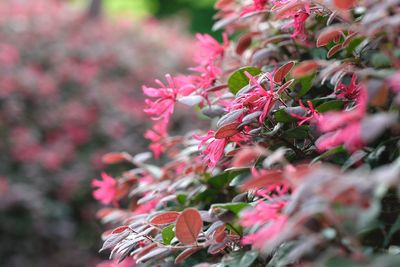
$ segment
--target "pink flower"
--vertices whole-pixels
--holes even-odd
[[[391,76],[388,80],[389,85],[395,93],[400,93],[400,71],[397,72]]]
[[[274,220],[272,220],[265,223],[268,223],[255,233],[248,235],[244,236],[241,242],[245,245],[251,244],[254,248],[261,249],[263,248],[266,243],[270,240],[274,239],[282,230],[285,226],[288,218],[287,215],[280,215]]]
[[[103,180],[92,180],[92,187],[97,188],[93,193],[94,198],[102,203],[107,205],[108,204],[112,203],[115,199],[117,192],[117,182],[115,179],[103,172],[101,175]]]
[[[207,34],[195,34],[198,42],[197,47],[198,45],[197,51],[195,57],[195,61],[201,65],[204,66],[208,65],[218,58],[224,56],[225,50],[229,45],[228,37],[225,32],[223,35],[223,43],[222,45],[216,40],[211,36]]]
[[[250,5],[244,7],[240,14],[240,16],[245,16],[243,15],[249,14],[254,12],[263,11],[265,8],[266,3],[267,5],[267,0],[253,0],[253,3]]]
[[[222,74],[222,70],[218,67],[211,63],[206,66],[199,66],[191,68],[189,69],[191,70],[200,73],[200,76],[193,76],[193,81],[197,86],[197,87],[206,89],[207,88],[211,87],[215,82],[218,77]]]
[[[155,81],[160,87],[158,88],[143,86],[144,94],[151,98],[155,98],[155,100],[146,99],[147,108],[144,111],[148,114],[153,115],[152,119],[158,121],[154,126],[152,130],[148,130],[145,134],[146,138],[152,141],[150,148],[153,152],[156,158],[165,150],[160,143],[162,139],[168,136],[167,131],[167,127],[174,110],[175,104],[179,96],[186,96],[193,92],[196,88],[192,83],[193,79],[192,77],[180,76],[173,78],[168,73],[165,77],[168,85],[164,85],[161,81],[157,80]]]
[[[215,168],[218,163],[224,154],[224,150],[227,144],[231,141],[239,144],[248,140],[248,137],[240,133],[228,138],[216,139],[214,136],[216,131],[211,130],[204,136],[194,136],[194,138],[201,141],[199,145],[199,149],[205,145],[207,146],[201,153],[209,168]]]
[[[144,214],[149,213],[154,210],[158,203],[161,198],[156,198],[140,205],[132,212],[135,214]]]
[[[286,28],[293,27],[294,29],[292,34],[292,38],[298,37],[304,40],[306,37],[305,23],[307,19],[310,15],[310,4],[307,2],[302,2],[292,1],[275,1],[275,7],[281,6],[281,10],[285,10],[281,16],[283,18],[288,18],[290,17],[294,20],[282,28]]]
[[[298,37],[301,39],[305,39],[306,37],[305,27],[305,23],[310,14],[304,11],[298,11],[293,17],[293,22],[288,25],[290,25],[294,27],[294,30],[291,36],[294,38]]]
[[[240,223],[245,227],[250,227],[256,224],[263,224],[272,220],[276,220],[280,216],[280,212],[286,204],[286,201],[278,201],[274,203],[270,204],[260,200],[254,208],[255,209],[247,210],[241,213],[241,219]]]
[[[227,138],[221,139],[215,139],[214,137],[215,131],[210,130],[205,136],[194,136],[194,138],[201,141],[199,145],[199,149],[208,142],[208,143],[206,147],[202,152],[203,157],[204,155],[204,159],[207,163],[208,167],[213,168],[214,168],[222,157],[223,156],[225,147],[228,143],[228,139]]]
[[[357,95],[357,105],[352,111],[337,111],[329,112],[318,117],[317,122],[318,129],[325,134],[320,137],[319,138],[316,143],[317,147],[320,151],[325,151],[340,145],[344,145],[349,151],[354,151],[362,147],[364,143],[361,137],[361,121],[365,116],[368,101],[366,88],[360,85]]]
[[[236,102],[240,104],[237,108],[242,108],[244,107],[248,109],[250,114],[257,111],[261,111],[259,118],[259,122],[262,124],[268,115],[278,99],[274,92],[274,84],[273,79],[271,73],[265,73],[265,74],[269,81],[269,91],[263,88],[259,81],[246,71],[243,73],[249,78],[251,86],[256,87],[238,98]]]
[[[148,114],[156,116],[152,118],[155,120],[165,119],[168,123],[170,117],[173,112],[176,99],[179,89],[178,89],[174,80],[169,74],[165,75],[167,82],[167,86],[162,83],[162,82],[158,80],[154,81],[161,87],[157,88],[143,86],[143,90],[144,94],[152,98],[157,98],[154,102],[146,98],[146,103],[148,107],[144,111]]]
[[[347,86],[345,85],[341,82],[339,82],[337,87],[335,91],[335,93],[337,96],[337,98],[341,99],[346,98],[344,99],[354,100],[357,98],[360,88],[361,87],[357,84],[356,83],[357,77],[354,73],[353,75],[350,84]]]
[[[365,145],[361,137],[361,122],[356,122],[351,124],[350,124],[345,127],[321,136],[316,142],[317,148],[321,151],[325,151],[336,147],[340,145],[344,145],[349,151],[354,151],[364,146]]]
[[[319,115],[318,111],[315,110],[311,101],[307,101],[309,108],[305,107],[301,100],[299,100],[300,107],[305,110],[306,110],[306,115],[311,115],[309,116],[303,116],[295,114],[289,114],[293,117],[300,120],[300,122],[298,122],[298,125],[301,125],[308,121],[318,119],[320,115]]]

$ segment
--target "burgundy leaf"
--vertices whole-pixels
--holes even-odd
[[[333,0],[333,3],[335,7],[339,9],[346,10],[351,8],[356,4],[357,0]]]
[[[175,233],[177,238],[181,243],[186,244],[191,244],[195,243],[199,234],[202,229],[203,223],[200,213],[196,209],[192,208],[188,208],[183,211],[178,217],[176,222]]]
[[[337,44],[335,45],[329,50],[327,54],[327,58],[329,58],[336,54],[338,52],[343,48],[342,45],[343,44]]]
[[[321,47],[326,45],[330,42],[341,36],[343,32],[341,27],[336,26],[332,26],[323,30],[318,36],[316,45],[317,47]]]
[[[238,133],[240,131],[236,128],[241,124],[237,122],[233,122],[225,125],[217,130],[214,135],[215,138],[217,139],[221,139],[230,137]]]
[[[150,220],[150,223],[156,225],[162,225],[169,224],[175,222],[179,215],[179,212],[171,211],[169,212],[167,212],[157,215]]]
[[[291,75],[295,78],[299,78],[305,76],[307,76],[311,74],[316,71],[316,69],[321,65],[315,60],[308,60],[302,62],[294,68]]]
[[[188,248],[181,252],[175,259],[175,264],[179,264],[180,263],[195,253],[200,249],[196,247],[193,248]]]
[[[291,71],[295,63],[293,62],[295,61],[290,61],[282,66],[275,72],[274,77],[274,81],[278,83],[282,82],[282,81],[287,74]]]

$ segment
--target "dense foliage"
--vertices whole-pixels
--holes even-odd
[[[143,23],[125,21],[89,20],[80,12],[70,9],[59,1],[45,0],[29,1],[0,1],[0,161],[0,266],[82,266],[96,255],[99,228],[93,219],[96,211],[95,204],[91,196],[90,181],[102,167],[101,156],[111,150],[126,148],[129,152],[140,151],[147,146],[142,136],[147,124],[144,120],[142,95],[139,88],[148,74],[158,76],[167,71],[181,71],[190,58],[192,41],[185,33],[175,26],[163,27],[158,21],[150,20]]]
[[[124,152],[107,154],[103,159],[107,164],[131,163],[134,167],[114,178],[104,172],[101,180],[93,180],[94,195],[100,202],[111,205],[98,213],[103,222],[116,226],[103,234],[104,242],[102,250],[112,249],[111,258],[130,266],[137,263],[193,266],[399,266],[400,238],[399,234],[400,130],[399,117],[400,95],[400,34],[400,2],[393,0],[274,0],[257,0],[249,1],[219,0],[215,6],[219,10],[214,30],[225,28],[222,44],[207,35],[197,35],[198,43],[191,75],[165,76],[165,81],[156,81],[155,87],[143,86],[143,92],[147,96],[145,112],[150,115],[155,124],[144,135],[153,142],[150,147],[155,158],[162,156],[161,167],[149,163],[149,153],[132,156]],[[192,105],[201,119],[210,118],[211,130],[188,132],[182,136],[170,136],[167,130],[176,105]]]

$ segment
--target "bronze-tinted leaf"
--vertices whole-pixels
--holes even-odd
[[[345,48],[347,47],[354,38],[355,37],[357,36],[358,32],[353,32],[351,33],[347,36],[346,37],[343,43],[342,42],[342,47]]]
[[[214,136],[216,139],[221,139],[230,137],[238,133],[240,131],[237,129],[240,124],[239,122],[233,122],[228,124],[227,124],[218,129],[215,133]]]
[[[263,149],[258,146],[253,146],[255,147],[244,147],[237,153],[236,154],[232,163],[233,168],[234,167],[239,167],[248,166],[252,164],[262,155],[263,151]]]
[[[129,227],[125,225],[126,226],[121,226],[114,229],[111,233],[112,234],[122,233],[124,231],[129,228]]]
[[[106,164],[114,164],[122,162],[126,160],[127,158],[127,154],[126,153],[114,152],[110,152],[112,153],[108,153],[102,156],[102,161]]]
[[[158,225],[163,225],[175,222],[178,216],[179,216],[179,212],[171,211],[170,211],[158,215],[151,219],[150,222],[151,224]]]
[[[197,252],[200,249],[196,247],[193,248],[188,248],[181,252],[175,259],[175,264],[179,264],[180,263],[189,257],[193,254]]]
[[[243,34],[238,40],[236,47],[236,52],[239,56],[240,55],[251,45],[252,39],[254,34],[251,32],[249,33]]]
[[[291,71],[295,63],[293,62],[295,61],[290,61],[282,66],[275,72],[274,77],[274,81],[278,83],[282,82],[282,81],[287,74]]]
[[[343,48],[342,45],[343,44],[337,44],[335,45],[329,50],[327,54],[327,58],[329,58],[336,54],[338,52]]]
[[[199,234],[202,229],[203,223],[200,213],[196,209],[192,208],[188,208],[183,211],[178,217],[176,222],[175,233],[177,238],[181,243],[189,245],[195,243]]]
[[[351,8],[356,4],[357,0],[333,0],[333,3],[335,7],[339,9],[346,10]]]
[[[235,0],[218,0],[214,5],[215,9],[222,9],[226,7],[227,6],[231,5],[234,1]]]
[[[244,183],[241,187],[242,191],[248,190],[250,189],[266,187],[270,185],[275,183],[284,181],[283,174],[282,170],[269,170],[257,177],[253,178],[252,178]]]
[[[290,16],[303,8],[304,8],[305,4],[303,1],[291,1],[279,8],[273,11],[277,12],[275,14],[275,19],[283,19],[288,17],[289,16]]]
[[[311,74],[319,67],[319,65],[318,61],[314,60],[309,60],[301,62],[298,66],[297,66],[294,68],[291,75],[295,78],[298,78],[310,75]]]
[[[225,230],[225,225],[223,225],[219,227],[215,230],[213,237],[215,241],[219,243],[224,241],[227,235],[227,234]]]
[[[332,26],[323,30],[318,36],[316,45],[317,47],[321,47],[326,45],[330,42],[341,36],[343,31],[342,32],[342,28],[337,26]]]
[[[281,86],[278,90],[278,94],[279,94],[289,87],[294,81],[294,79],[292,79],[288,81]]]

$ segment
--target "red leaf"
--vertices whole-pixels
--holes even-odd
[[[178,217],[176,223],[176,236],[178,240],[182,243],[187,245],[195,243],[199,234],[202,229],[203,223],[200,213],[196,209],[192,208],[188,208],[183,211]]]
[[[179,264],[180,263],[195,253],[200,249],[198,248],[188,248],[186,249],[179,254],[175,259],[175,264]]]
[[[216,10],[217,9],[222,9],[227,6],[228,6],[233,3],[233,0],[220,0],[216,2],[214,6]]]
[[[323,30],[318,36],[316,45],[317,47],[321,47],[327,45],[329,42],[334,40],[342,35],[342,29],[341,27],[333,26]]]
[[[298,78],[310,75],[311,74],[319,67],[319,63],[315,60],[308,60],[302,62],[297,66],[294,68],[291,75],[295,78]]]
[[[289,72],[290,72],[294,65],[295,64],[294,61],[290,61],[282,66],[275,72],[274,77],[274,81],[278,83],[280,83]]]
[[[135,260],[141,257],[149,252],[154,249],[158,247],[157,243],[152,243],[144,247],[143,248],[143,249],[137,251],[137,252],[134,256],[134,258]]]
[[[227,235],[227,233],[225,231],[225,225],[223,225],[219,227],[215,230],[213,237],[215,241],[219,243],[223,241]]]
[[[114,152],[110,152],[112,153],[108,153],[102,156],[102,161],[106,164],[114,164],[122,162],[126,160],[126,153]]]
[[[333,0],[333,3],[335,7],[339,9],[346,10],[351,8],[356,4],[357,0]]]
[[[254,163],[260,156],[263,152],[263,151],[260,147],[256,146],[254,147],[246,147],[242,148],[239,152],[237,152],[232,163],[232,167],[237,167],[248,166]]]
[[[252,39],[252,37],[256,34],[252,32],[248,32],[250,33],[243,34],[238,40],[236,48],[236,52],[239,56],[240,55],[251,45]]]
[[[214,136],[216,139],[221,139],[230,137],[238,133],[240,131],[237,129],[240,124],[241,123],[236,122],[232,122],[232,123],[227,124],[218,129],[215,133]]]
[[[247,191],[245,190],[252,189],[266,187],[270,185],[275,183],[284,181],[283,173],[282,170],[268,170],[263,174],[255,178],[253,178],[245,182],[241,187],[242,191]]]
[[[357,37],[358,32],[353,32],[347,36],[344,41],[342,45],[343,48],[346,48],[354,38],[356,35]]]
[[[124,231],[130,227],[127,226],[122,226],[115,228],[111,233],[111,234],[115,234],[120,233]]]
[[[288,17],[300,10],[304,8],[305,4],[303,1],[293,1],[289,2],[283,6],[271,11],[276,11],[275,15],[275,19],[283,19]]]
[[[169,224],[175,222],[179,215],[179,212],[171,211],[170,212],[166,212],[158,215],[154,217],[150,220],[150,223],[156,225],[162,225]]]
[[[336,54],[338,52],[343,48],[342,45],[343,44],[338,44],[334,46],[328,51],[327,56],[327,58],[329,58]]]
[[[294,81],[294,79],[292,79],[288,81],[281,86],[278,91],[278,95],[280,93],[289,87]]]
[[[96,214],[96,217],[100,219],[102,219],[106,216],[110,214],[110,213],[114,211],[114,209],[110,208],[102,208],[104,209],[100,209]]]

